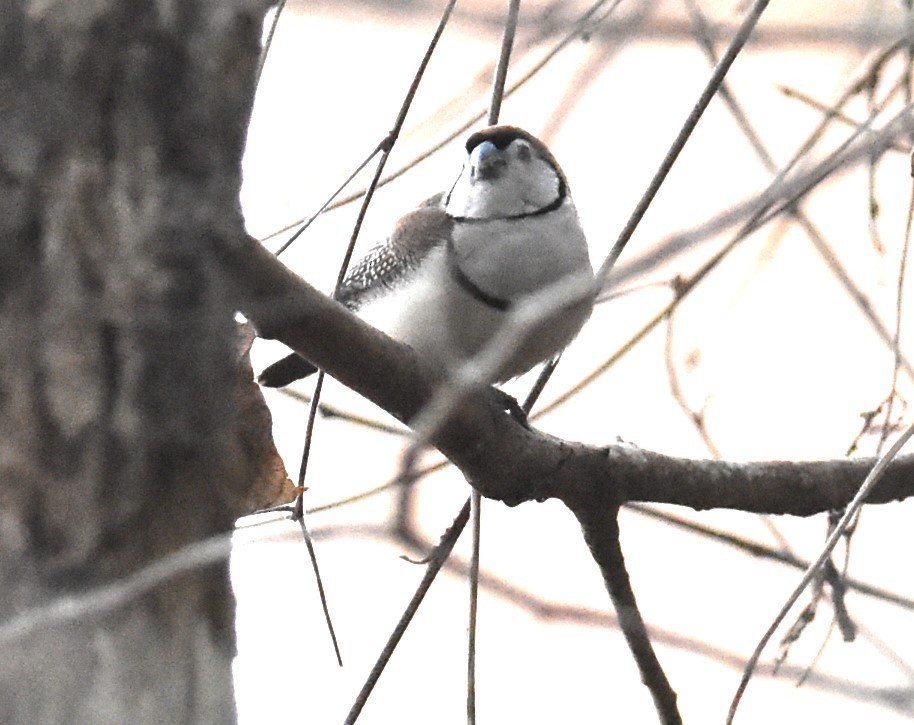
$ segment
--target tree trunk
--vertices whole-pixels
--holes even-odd
[[[57,2],[0,0],[0,627],[51,602],[103,587],[194,541],[229,531],[236,513],[232,501],[246,474],[233,435],[234,329],[227,293],[200,242],[208,237],[235,234],[242,224],[237,206],[241,156],[251,100],[264,3],[224,0]],[[234,655],[234,609],[225,560],[168,580],[114,608],[101,606],[89,616],[55,620],[4,641],[0,663],[0,723],[226,723],[235,719],[230,663]]]

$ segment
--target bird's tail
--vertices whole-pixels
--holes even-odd
[[[274,388],[283,387],[297,380],[313,374],[317,369],[314,365],[295,353],[292,353],[272,364],[262,371],[258,377],[258,383],[263,386]]]

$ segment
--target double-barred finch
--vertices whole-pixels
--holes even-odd
[[[593,274],[583,231],[563,172],[545,145],[526,131],[512,126],[493,126],[473,134],[466,142],[467,160],[451,191],[434,195],[398,221],[386,242],[374,248],[351,268],[337,294],[337,299],[359,316],[393,338],[410,345],[431,375],[440,377],[487,345],[498,332],[513,304],[566,278],[590,279]],[[593,299],[588,297],[546,316],[531,328],[490,382],[501,382],[526,372],[566,348],[592,313]],[[258,381],[265,386],[280,387],[313,373],[316,367],[294,353],[265,368]]]

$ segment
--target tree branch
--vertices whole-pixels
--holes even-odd
[[[472,390],[428,441],[450,459],[483,495],[513,505],[526,501],[558,498],[575,511],[584,506],[608,508],[630,501],[676,504],[698,509],[727,508],[749,512],[806,516],[842,507],[850,501],[874,461],[868,459],[803,462],[778,461],[747,463],[676,458],[622,443],[599,447],[569,442],[517,424],[484,390]],[[236,305],[265,337],[278,339],[348,386],[407,424],[424,408],[434,392],[411,349],[385,336],[297,277],[250,237],[229,240],[213,237],[210,241],[235,296]],[[890,467],[868,501],[881,504],[914,496],[914,457],[908,455]]]
[[[598,510],[585,506],[573,511],[581,526],[586,543],[599,567],[606,587],[617,613],[619,624],[638,667],[643,684],[650,690],[661,723],[665,725],[681,725],[682,720],[677,707],[677,698],[654,652],[645,624],[638,608],[625,565],[619,537],[618,508],[613,506],[608,510]]]

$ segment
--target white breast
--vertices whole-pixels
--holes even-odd
[[[446,375],[454,365],[476,354],[497,335],[507,313],[494,308],[472,296],[452,278],[444,246],[430,251],[414,278],[391,294],[368,303],[357,312],[365,320],[392,337],[411,346],[435,377]],[[512,301],[537,291],[569,275],[592,274],[586,243],[572,205],[568,204],[549,214],[527,219],[482,221],[454,226],[454,247],[464,274],[483,291],[498,298]],[[507,362],[491,382],[500,382],[523,373],[557,353],[574,338],[591,313],[592,302],[588,300],[549,316],[532,330],[523,343],[512,351]]]
[[[446,259],[446,250],[442,247],[434,249],[423,262],[422,267],[410,282],[398,288],[394,293],[372,301],[358,310],[359,316],[392,337],[411,346],[436,377],[447,374],[453,364],[472,356],[493,336],[502,322],[504,313],[493,309],[472,297],[453,280]]]
[[[569,199],[560,208],[546,214],[515,219],[495,219],[458,225],[454,231],[454,248],[464,274],[483,291],[498,298],[513,299],[536,292],[570,275],[592,274],[586,240],[573,205]]]

